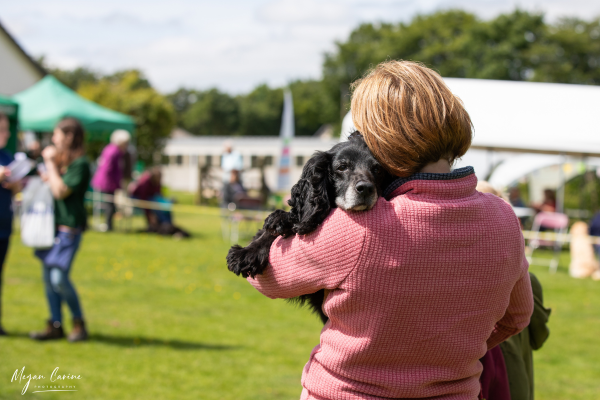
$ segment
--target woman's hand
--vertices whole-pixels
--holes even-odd
[[[58,152],[55,146],[50,145],[45,148],[44,149],[41,154],[44,160],[44,162],[48,163],[55,163],[55,160]]]
[[[10,170],[4,166],[0,166],[0,182],[3,182],[9,175],[10,177]]]

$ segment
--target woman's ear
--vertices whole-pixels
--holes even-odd
[[[304,167],[300,180],[292,189],[291,198],[288,203],[292,208],[291,212],[291,217],[294,223],[294,232],[298,234],[305,234],[314,231],[323,221],[328,215],[332,207],[334,198],[334,188],[330,177],[331,155],[325,152],[319,152],[312,156],[308,161]]]

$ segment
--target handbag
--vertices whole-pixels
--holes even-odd
[[[50,248],[54,243],[55,230],[54,221],[54,199],[50,187],[46,184],[38,177],[31,177],[22,193],[21,235],[22,243],[26,246],[36,248]]]

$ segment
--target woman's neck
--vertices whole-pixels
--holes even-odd
[[[451,171],[451,167],[449,161],[445,159],[441,159],[436,162],[428,163],[425,167],[424,166],[420,172],[425,173],[450,173]]]

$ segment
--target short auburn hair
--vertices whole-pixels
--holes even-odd
[[[471,145],[472,133],[472,123],[460,99],[451,92],[439,74],[419,63],[407,61],[387,61],[378,65],[359,80],[353,83],[353,91],[351,109],[354,125],[363,136],[369,148],[380,163],[396,176],[405,177],[420,171],[426,164],[446,158],[450,163],[464,155]]]

